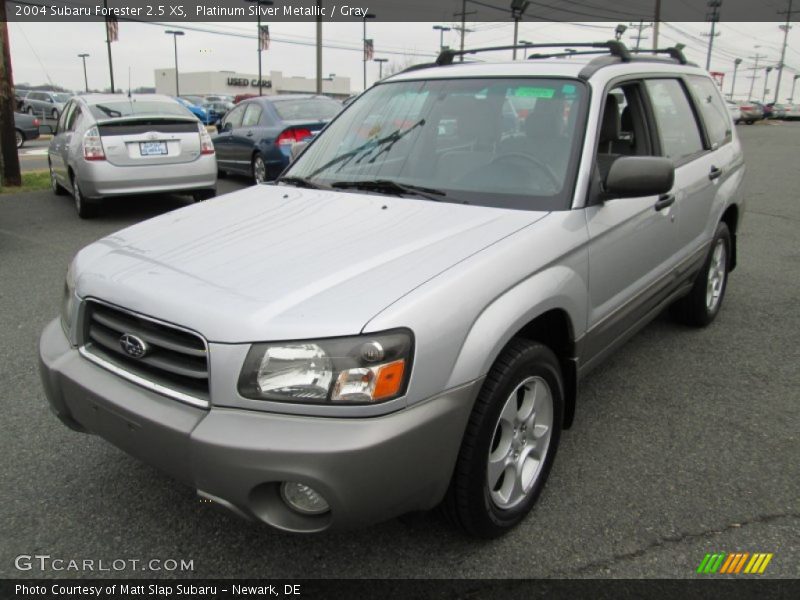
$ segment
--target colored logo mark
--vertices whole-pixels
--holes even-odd
[[[773,557],[773,553],[750,553],[746,552],[730,553],[723,553],[707,553],[697,569],[697,573],[704,574],[763,574],[767,567]]]

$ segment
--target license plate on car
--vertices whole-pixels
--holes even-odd
[[[168,155],[167,142],[139,142],[141,156],[149,156]]]

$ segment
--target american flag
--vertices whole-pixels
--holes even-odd
[[[261,25],[259,33],[259,50],[268,50],[270,43],[269,25]]]
[[[373,60],[374,56],[374,46],[373,39],[364,39],[364,60],[369,61]]]
[[[118,28],[119,26],[117,17],[113,15],[109,15],[106,18],[107,40],[111,42],[115,42],[118,41],[119,34],[118,33]]]

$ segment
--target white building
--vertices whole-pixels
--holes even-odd
[[[203,72],[180,72],[180,95],[193,95],[220,94],[235,95],[249,93],[258,94],[258,75],[231,71],[207,71]],[[281,71],[270,71],[262,76],[262,86],[264,95],[303,93],[316,93],[316,80],[312,78],[284,76]],[[350,78],[333,76],[322,80],[322,93],[334,97],[345,98],[351,95],[350,86]],[[156,93],[171,95],[175,95],[175,69],[155,69],[155,83]]]

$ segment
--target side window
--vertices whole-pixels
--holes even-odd
[[[62,133],[69,130],[67,124],[71,117],[73,110],[76,106],[75,102],[70,102],[65,108],[62,112],[60,117],[58,121],[57,128],[58,133]]]
[[[248,104],[242,120],[242,127],[252,127],[258,125],[262,111],[262,107],[256,103]]]
[[[661,142],[663,155],[677,162],[703,150],[703,143],[694,114],[681,82],[675,79],[652,79],[645,82],[650,97]]]
[[[66,120],[66,131],[75,131],[76,125],[80,122],[82,114],[80,107],[74,102],[71,106],[71,110]]]
[[[227,127],[229,123],[234,129],[240,127],[241,125],[245,110],[248,105],[243,105],[235,108],[228,113],[224,118],[223,127]]]
[[[711,79],[701,76],[688,76],[688,81],[691,92],[698,106],[705,125],[712,148],[715,148],[731,139],[731,119],[728,112],[721,99],[716,86]]]

